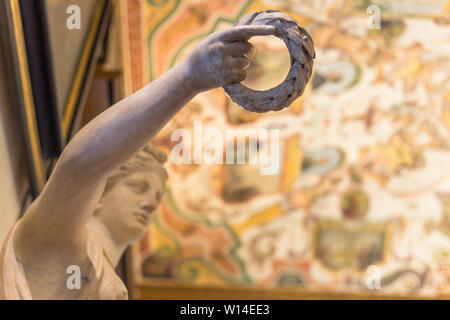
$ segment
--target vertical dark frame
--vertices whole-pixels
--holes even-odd
[[[2,18],[0,20],[3,44],[7,70],[10,77],[9,85],[13,94],[13,100],[19,109],[22,123],[27,155],[31,189],[33,195],[35,196],[40,193],[44,186],[46,181],[46,173],[39,131],[29,67],[27,49],[25,41],[21,10],[20,4],[19,0],[5,0],[0,2],[0,13]]]
[[[28,55],[29,72],[32,85],[35,104],[35,108],[44,162],[56,157],[62,152],[62,141],[60,133],[60,124],[59,120],[60,116],[57,112],[55,86],[53,76],[53,66],[49,42],[48,29],[44,11],[45,9],[43,0],[19,0],[22,17],[25,42]],[[48,168],[48,162],[44,165]]]
[[[0,0],[0,20],[1,34],[8,73],[10,77],[9,85],[13,94],[14,103],[19,107],[27,153],[28,165],[32,197],[37,197],[42,190],[53,167],[55,160],[71,137],[80,120],[89,85],[94,73],[100,48],[112,15],[112,2],[108,0],[91,0],[97,1],[82,50],[79,57],[77,70],[72,82],[68,100],[64,109],[64,114],[60,114],[57,102],[52,56],[45,0]]]

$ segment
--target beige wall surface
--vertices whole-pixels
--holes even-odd
[[[0,243],[1,245],[8,232],[20,214],[21,210],[21,203],[27,188],[27,174],[25,152],[25,148],[23,144],[20,120],[17,107],[12,102],[10,94],[11,90],[9,83],[12,81],[12,75],[5,70],[5,60],[1,46],[0,48],[0,148]]]

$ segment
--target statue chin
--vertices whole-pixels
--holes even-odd
[[[139,240],[144,236],[147,231],[149,227],[150,221],[144,223],[144,219],[135,219],[135,217],[131,215],[127,221],[104,221],[99,217],[92,217],[97,221],[91,224],[91,225],[96,232],[104,235],[110,238],[110,234],[114,234],[114,240],[120,243],[120,245],[126,246],[134,242]]]

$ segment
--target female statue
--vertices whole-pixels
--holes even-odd
[[[249,62],[246,56],[252,45],[247,41],[251,36],[275,34],[276,30],[273,26],[239,26],[211,34],[195,47],[187,58],[140,90],[119,102],[99,115],[77,133],[63,151],[44,189],[13,228],[4,243],[0,256],[0,299],[125,299],[129,296],[124,285],[113,270],[127,246],[141,237],[148,228],[149,216],[156,208],[164,191],[165,180],[167,176],[162,165],[164,157],[153,148],[147,147],[141,150],[176,113],[197,94],[210,89],[243,81],[246,77],[245,68]],[[71,288],[67,284],[69,266],[76,266],[80,269],[81,283],[79,290]]]

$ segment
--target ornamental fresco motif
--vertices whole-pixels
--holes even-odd
[[[164,279],[199,285],[222,286],[233,285],[266,288],[299,288],[316,291],[367,293],[366,279],[368,269],[374,265],[381,269],[381,293],[421,296],[450,296],[450,59],[450,34],[449,1],[366,1],[327,0],[317,1],[271,0],[195,0],[148,0],[139,2],[144,8],[146,59],[136,66],[149,66],[143,73],[151,81],[182,59],[196,43],[212,32],[229,27],[242,16],[250,12],[271,9],[283,10],[307,29],[314,39],[317,57],[311,81],[302,97],[285,110],[276,113],[256,114],[245,111],[230,100],[221,88],[199,95],[192,101],[167,125],[153,142],[169,154],[174,144],[171,140],[171,132],[178,127],[193,130],[195,120],[202,120],[204,128],[279,128],[281,133],[280,158],[281,169],[278,175],[264,177],[254,165],[177,165],[169,162],[167,166],[170,177],[167,194],[147,235],[133,250],[136,279]],[[248,83],[270,87],[282,82],[290,66],[286,47],[269,39],[258,39],[256,57],[250,68]],[[366,7],[377,3],[381,9],[381,29],[368,29]]]

